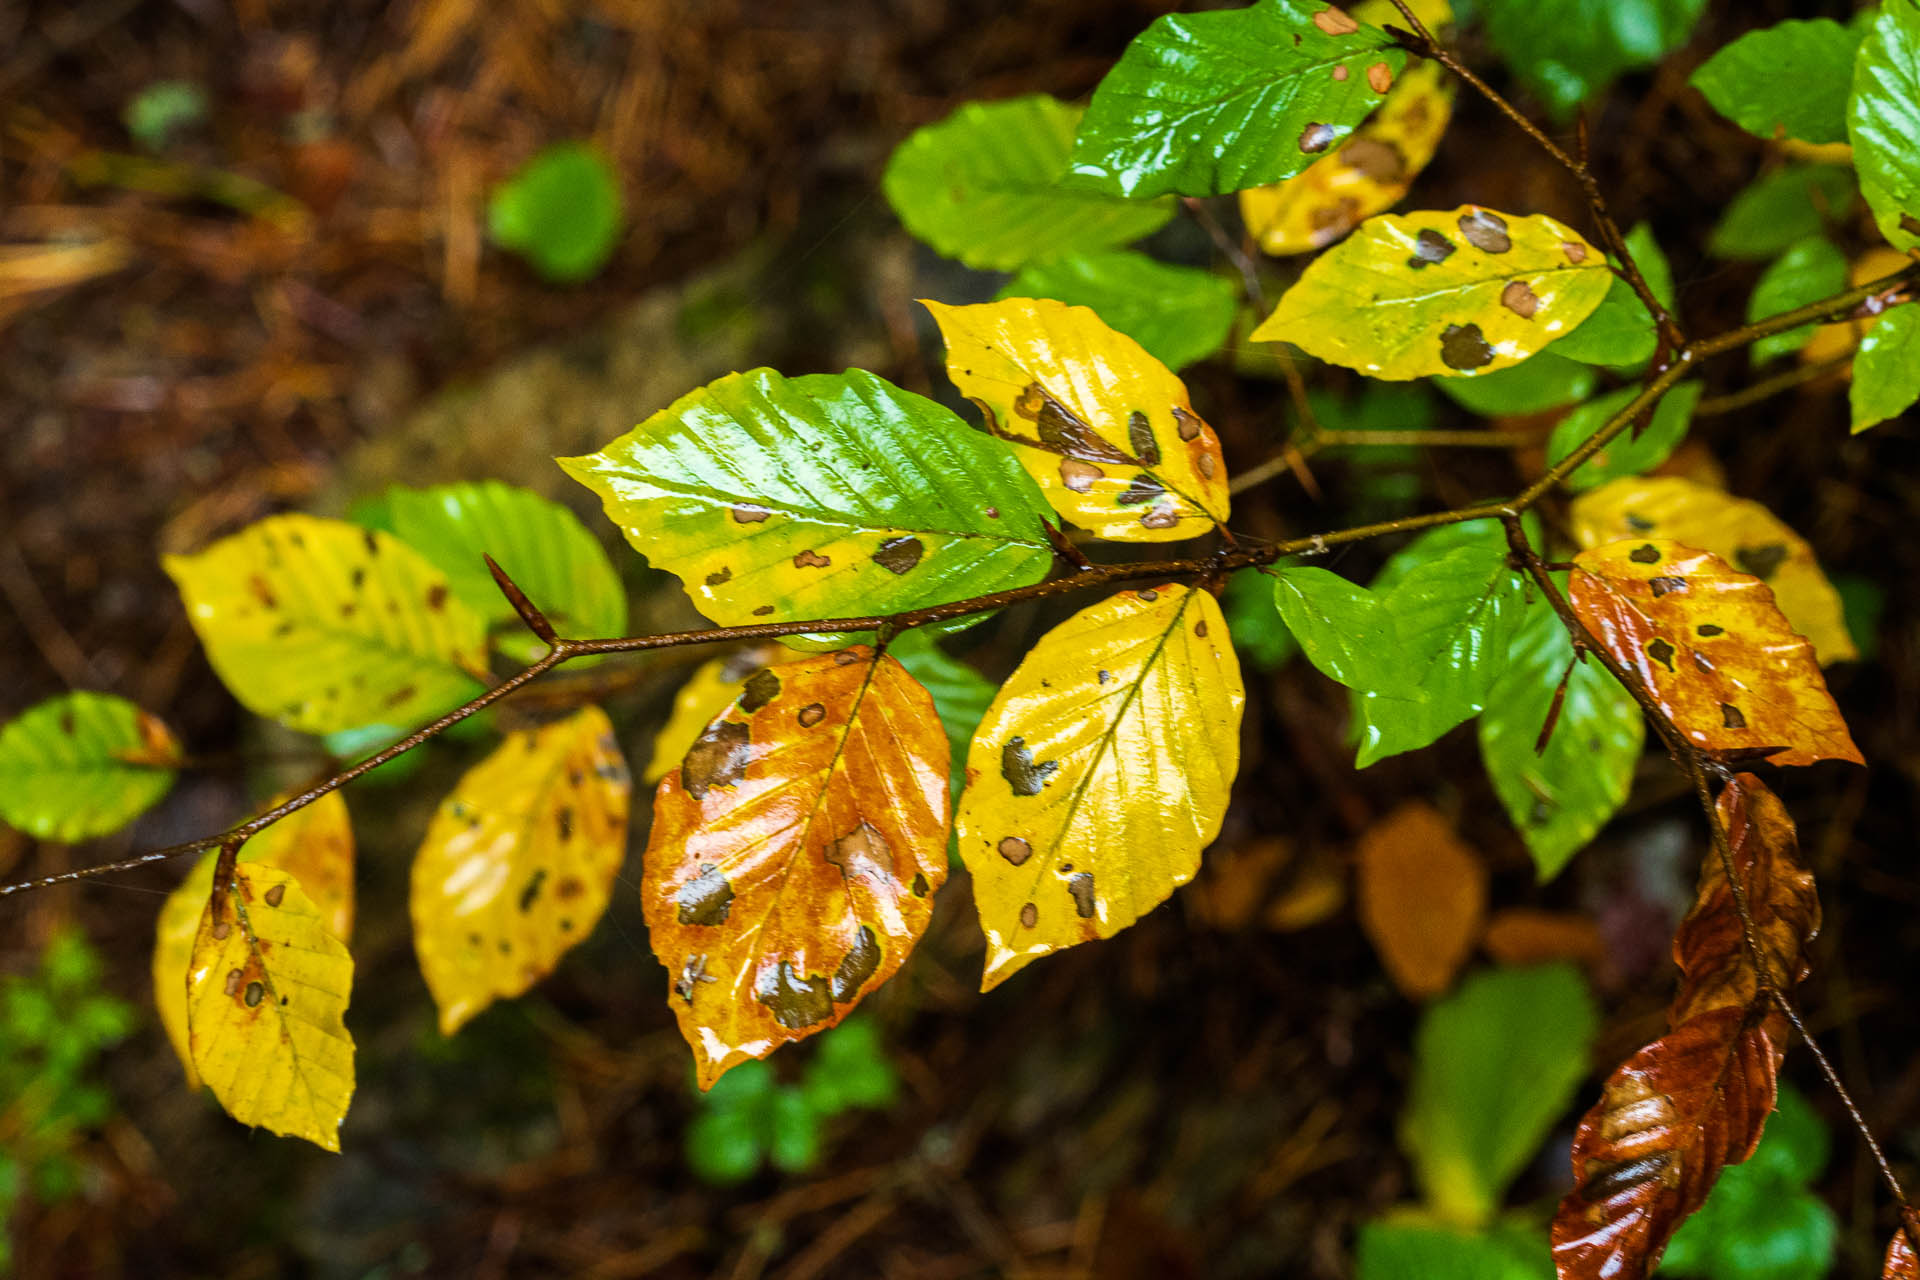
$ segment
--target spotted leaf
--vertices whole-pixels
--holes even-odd
[[[656,955],[670,972],[670,1005],[694,1054],[702,1088],[710,1087],[728,1068],[835,1025],[863,998],[897,972],[930,920],[933,896],[945,879],[948,836],[948,745],[932,699],[893,658],[859,647],[765,668],[747,680],[737,701],[713,722],[656,792],[652,833],[644,861],[643,904]]]
[[[220,1103],[236,1120],[284,1135],[304,1138],[330,1151],[339,1151],[338,1131],[354,1090],[354,1044],[343,1023],[353,976],[353,962],[343,942],[328,929],[326,918],[289,873],[258,862],[236,865],[229,884],[215,884],[193,943],[187,980],[187,1012],[192,1066]]]
[[[1183,383],[1132,339],[1108,326],[1092,310],[1045,299],[1012,299],[961,308],[926,301],[947,342],[947,372],[959,390],[982,410],[990,433],[1007,442],[1061,516],[1102,537],[1130,541],[1167,541],[1193,537],[1226,520],[1229,506],[1225,467],[1215,432],[1193,411]]]
[[[652,756],[641,781],[653,786],[675,769],[712,720],[736,700],[746,679],[764,666],[779,660],[783,648],[772,642],[750,646],[715,657],[697,667],[677,693],[669,717],[656,734],[652,747]]]
[[[1762,754],[1777,765],[1804,765],[1828,758],[1864,763],[1823,680],[1811,645],[1791,628],[1768,587],[1756,577],[1736,571],[1718,557],[1669,540],[1634,538],[1583,551],[1575,558],[1569,593],[1574,612],[1615,659],[1635,672],[1680,731],[1699,749],[1743,759]]]
[[[169,792],[181,760],[180,746],[164,723],[123,698],[81,690],[47,699],[0,728],[0,820],[38,839],[70,842],[110,833],[134,820]]]
[[[415,945],[423,974],[436,1002],[442,1034],[450,1035],[497,999],[516,997],[551,972],[565,952],[589,934],[603,912],[625,855],[631,780],[606,714],[591,705],[562,721],[509,734],[487,758],[466,773],[437,811],[412,865],[410,906]]]
[[[476,677],[485,673],[485,620],[451,593],[447,579],[418,553],[391,536],[340,521],[290,514],[265,519],[195,555],[163,557],[163,567],[178,585],[213,668],[237,699],[251,710],[303,732],[330,733],[374,723],[410,724],[457,705],[480,692]]]
[[[1350,237],[1313,261],[1270,316],[1251,335],[1256,340],[1290,342],[1317,357],[1382,379],[1402,380],[1431,375],[1470,376],[1513,366],[1579,326],[1606,298],[1613,276],[1603,256],[1572,230],[1544,215],[1516,218],[1468,204],[1450,212],[1427,211],[1369,219]]]
[[[1224,619],[1210,593],[1170,585],[1119,595],[1083,610],[1042,637],[1001,690],[972,741],[967,760],[967,784],[956,818],[960,854],[973,877],[977,907],[989,947],[981,989],[989,990],[1043,954],[1093,939],[1111,937],[1162,902],[1197,872],[1201,851],[1218,833],[1237,766],[1243,687]]]
[[[1766,583],[1791,626],[1810,641],[1822,663],[1851,660],[1859,656],[1845,624],[1840,597],[1820,567],[1809,544],[1760,503],[1734,497],[1719,489],[1676,476],[1618,480],[1575,499],[1570,517],[1577,542],[1586,549],[1637,537],[1664,538],[1709,552]]]
[[[238,862],[275,868],[292,876],[313,904],[325,929],[344,944],[350,937],[355,911],[353,835],[345,800],[337,790],[297,811],[247,841],[238,853]],[[208,852],[166,898],[158,918],[151,968],[156,1008],[164,1029],[180,1058],[191,1088],[201,1084],[190,1051],[188,1016],[188,980],[194,943],[212,888],[218,852]]]
[[[1238,198],[1243,221],[1263,251],[1276,256],[1306,253],[1325,247],[1349,233],[1363,221],[1392,207],[1405,196],[1412,182],[1431,159],[1450,120],[1455,87],[1450,75],[1436,62],[1422,61],[1403,72],[1378,110],[1337,149],[1316,159],[1308,169],[1280,183],[1241,190]]]
[[[680,577],[700,609],[722,625],[891,613],[1037,582],[1053,564],[1041,494],[1005,446],[971,429],[946,409],[862,371],[791,378],[763,369],[724,377],[689,394],[593,455],[559,460],[568,473],[599,495],[636,550]],[[833,636],[788,640],[809,647],[834,647]],[[965,619],[939,629],[952,630],[978,619]]]

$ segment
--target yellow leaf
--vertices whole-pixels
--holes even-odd
[[[983,411],[989,431],[1008,442],[1060,516],[1104,538],[1132,541],[1168,541],[1195,537],[1226,521],[1229,508],[1227,478],[1217,436],[1192,409],[1184,384],[1132,339],[1110,328],[1090,309],[1043,299],[1014,298],[962,308],[925,300],[947,343],[947,370],[956,387]]]
[[[262,864],[289,873],[312,900],[327,930],[343,942],[350,938],[354,914],[354,847],[349,814],[342,794],[335,790],[248,840],[239,851],[238,862]],[[191,1088],[201,1084],[189,1047],[187,988],[194,942],[210,895],[217,852],[208,852],[166,899],[158,918],[152,964],[155,1003],[162,1025],[180,1058]]]
[[[1314,260],[1251,337],[1261,341],[1286,341],[1319,358],[1389,381],[1425,376],[1471,376],[1513,366],[1577,328],[1604,300],[1614,276],[1603,255],[1568,227],[1546,216],[1515,217],[1467,204],[1455,210],[1379,216],[1366,221],[1354,234]]]
[[[287,872],[256,863],[236,865],[231,886],[217,886],[203,914],[192,948],[187,995],[192,1065],[228,1113],[241,1123],[307,1139],[330,1151],[339,1151],[338,1131],[354,1090],[354,1044],[344,1025],[354,965],[345,945],[329,931],[319,910]]]
[[[1367,218],[1387,210],[1404,197],[1413,180],[1429,163],[1450,120],[1455,87],[1450,75],[1437,62],[1417,62],[1404,71],[1378,111],[1332,153],[1322,157],[1302,173],[1280,183],[1240,191],[1239,200],[1243,220],[1264,253],[1279,256],[1312,252],[1338,240]]]
[[[1571,518],[1576,539],[1584,549],[1638,537],[1664,538],[1709,552],[1764,581],[1773,591],[1776,604],[1794,629],[1811,641],[1821,664],[1858,659],[1857,650],[1845,626],[1842,603],[1807,542],[1762,505],[1681,477],[1621,478],[1574,499]]]
[[[652,832],[644,860],[643,905],[656,955],[672,975],[671,1007],[694,1054],[703,1090],[735,1064],[836,1025],[863,997],[895,974],[926,927],[947,868],[949,746],[930,694],[894,658],[861,646],[763,669],[746,682],[737,702],[716,719],[657,790]]]
[[[989,948],[981,989],[988,990],[1045,953],[1123,930],[1195,875],[1203,848],[1218,833],[1237,766],[1243,685],[1219,606],[1207,591],[1169,585],[1122,594],[1085,609],[1042,637],[998,695],[973,739],[967,762],[967,784],[956,819],[960,854],[974,878],[976,903]]]
[[[418,553],[390,536],[341,521],[291,514],[265,519],[193,556],[164,556],[162,564],[179,588],[212,666],[229,689],[248,709],[301,731],[328,733],[375,723],[409,724],[458,704],[480,691],[475,676],[486,670],[485,622],[451,594],[446,578]]]
[[[669,717],[654,738],[651,758],[642,780],[649,786],[656,784],[677,766],[711,721],[736,699],[747,677],[777,658],[782,651],[781,645],[765,644],[748,647],[710,659],[697,668],[676,695]]]
[[[606,907],[614,880],[625,858],[631,779],[604,711],[590,705],[565,720],[510,734],[485,760],[467,772],[438,809],[413,864],[410,905],[415,944],[423,974],[438,1006],[441,1031],[449,1036],[496,999],[517,996],[551,971],[566,951],[589,934]]]

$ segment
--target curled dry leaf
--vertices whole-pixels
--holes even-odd
[[[643,904],[656,954],[671,976],[670,1004],[696,1057],[700,1085],[707,1089],[727,1068],[837,1024],[866,994],[895,974],[925,929],[947,868],[949,744],[930,696],[896,660],[863,646],[767,668],[747,680],[737,701],[711,723],[656,792],[653,827],[644,863]]]
[[[1487,871],[1479,857],[1459,840],[1449,823],[1427,803],[1411,801],[1368,829],[1361,839],[1358,855],[1358,895],[1361,922],[1398,989],[1412,1000],[1428,999],[1446,990],[1471,951],[1485,911]]]
[[[1582,551],[1575,559],[1569,593],[1574,612],[1615,659],[1636,672],[1652,696],[1688,740],[1706,752],[1744,758],[1763,755],[1777,765],[1804,765],[1828,758],[1864,762],[1823,679],[1811,645],[1793,629],[1775,603],[1772,591],[1756,577],[1736,571],[1716,556],[1664,539],[1632,539]]]
[[[1905,1230],[1897,1230],[1889,1243],[1882,1274],[1882,1280],[1920,1280],[1920,1256],[1917,1256]]]
[[[589,934],[603,912],[625,855],[631,779],[606,714],[591,705],[562,721],[509,734],[487,758],[466,773],[438,809],[412,866],[410,908],[419,963],[439,1010],[440,1031],[449,1036],[496,999],[517,996],[552,971],[565,952]]]

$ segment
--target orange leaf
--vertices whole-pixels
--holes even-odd
[[[1723,1008],[1694,1018],[1639,1051],[1609,1076],[1599,1103],[1582,1119],[1573,1144],[1574,1190],[1563,1199],[1551,1229],[1558,1280],[1642,1280],[1652,1272],[1677,1226],[1703,1203],[1724,1166],[1746,1160],[1757,1145],[1775,1100],[1780,1053],[1764,1025],[1750,1022],[1745,1009]]]
[[[1487,954],[1504,967],[1521,967],[1561,960],[1575,961],[1591,972],[1605,968],[1608,957],[1607,948],[1594,919],[1583,914],[1526,908],[1506,908],[1491,916],[1482,944]]]
[[[737,701],[712,722],[656,793],[653,828],[644,861],[643,902],[655,952],[672,976],[671,1005],[696,1056],[701,1087],[708,1088],[732,1065],[835,1025],[862,997],[896,972],[925,929],[947,868],[949,744],[930,696],[896,660],[863,646],[764,669],[747,680]]]
[[[1904,1229],[1896,1231],[1888,1247],[1881,1280],[1920,1280],[1920,1257],[1917,1257]]]
[[[1366,831],[1360,843],[1358,862],[1360,918],[1396,986],[1411,999],[1427,999],[1446,990],[1471,950],[1485,909],[1487,872],[1479,858],[1457,838],[1447,821],[1428,804],[1412,801]]]
[[[1570,582],[1571,605],[1584,624],[1616,659],[1637,672],[1657,703],[1696,747],[1741,758],[1764,755],[1775,764],[1802,765],[1829,758],[1864,763],[1826,686],[1810,644],[1793,630],[1777,607],[1771,590],[1757,578],[1734,570],[1718,557],[1664,539],[1619,541],[1579,553]]]

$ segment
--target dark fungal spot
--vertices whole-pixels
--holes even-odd
[[[1201,619],[1196,623],[1194,631],[1197,638],[1206,638],[1208,634],[1208,625],[1205,619]]]
[[[864,821],[852,831],[827,845],[821,856],[827,864],[841,869],[843,876],[850,877],[875,873],[892,875],[894,860],[890,846],[877,828]]]
[[[831,557],[817,554],[811,549],[804,549],[792,558],[793,565],[797,568],[825,568],[831,564]]]
[[[513,950],[512,943],[508,940],[503,938],[498,941],[497,945],[497,949],[501,955],[511,955]]]
[[[1020,924],[1027,928],[1036,928],[1038,915],[1036,903],[1028,902],[1022,906],[1019,915]]]
[[[756,523],[765,521],[769,516],[771,512],[761,508],[748,506],[734,506],[730,513],[733,521],[740,524]]]
[[[1308,124],[1299,136],[1298,147],[1302,153],[1315,154],[1324,151],[1337,137],[1337,131],[1329,124],[1318,122]]]
[[[825,718],[825,709],[823,704],[816,702],[803,707],[797,717],[799,724],[803,727],[810,728],[819,724]]]
[[[1058,468],[1062,483],[1071,491],[1083,494],[1090,491],[1094,482],[1103,476],[1103,472],[1097,466],[1071,458],[1062,458]]]
[[[1476,209],[1470,213],[1461,215],[1457,223],[1464,238],[1473,246],[1490,254],[1503,254],[1513,248],[1506,221],[1496,214],[1484,209]]]
[[[1660,551],[1651,544],[1644,544],[1629,552],[1629,559],[1634,563],[1651,565],[1660,563],[1662,557]]]
[[[761,970],[754,992],[755,999],[767,1006],[777,1022],[786,1029],[796,1030],[815,1024],[833,1016],[833,1000],[827,979],[819,976],[809,978],[796,974],[790,961],[782,960],[777,965]]]
[[[712,788],[735,785],[743,775],[750,756],[750,731],[746,724],[723,720],[706,730],[687,753],[682,765],[682,785],[692,798],[702,801]]]
[[[1656,662],[1666,667],[1671,674],[1676,671],[1673,661],[1675,650],[1673,645],[1663,638],[1657,637],[1646,645],[1648,655]]]
[[[1117,496],[1116,501],[1122,505],[1136,505],[1152,502],[1164,496],[1166,490],[1152,475],[1141,473],[1134,476],[1127,490]]]
[[[358,590],[364,586],[366,575],[365,567],[355,567],[350,573],[350,582],[353,589]]]
[[[584,881],[572,876],[568,876],[561,881],[557,888],[557,897],[563,901],[571,901],[581,896],[585,891]]]
[[[1756,547],[1740,547],[1736,549],[1734,559],[1741,569],[1764,581],[1770,581],[1789,554],[1788,548],[1782,543],[1771,543]]]
[[[448,590],[445,584],[435,583],[429,588],[426,598],[426,602],[429,609],[436,612],[443,611],[448,594]]]
[[[230,997],[238,994],[244,974],[242,969],[236,968],[230,971],[225,980],[223,987],[224,994]]]
[[[1067,888],[1074,902],[1077,915],[1084,919],[1093,917],[1098,909],[1094,889],[1094,876],[1088,872],[1080,872],[1068,877]]]
[[[1623,519],[1630,530],[1641,533],[1649,533],[1656,527],[1654,522],[1642,516],[1628,512]]]
[[[1723,727],[1731,729],[1744,729],[1748,727],[1747,722],[1742,712],[1735,706],[1725,703],[1720,703],[1720,709],[1723,721]]]
[[[1084,421],[1053,396],[1038,381],[1027,385],[1013,402],[1014,413],[1035,424],[1040,446],[1058,454],[1088,462],[1126,464],[1134,462],[1133,458],[1102,438]]]
[[[916,873],[911,885],[911,891],[915,896],[924,898],[931,888],[924,873]]]
[[[1135,456],[1143,463],[1149,466],[1158,465],[1161,460],[1160,451],[1149,421],[1145,413],[1135,409],[1129,416],[1129,444]]]
[[[1109,682],[1112,678],[1111,673],[1105,669],[1099,669],[1097,673],[1098,683],[1103,685]]]
[[[851,649],[837,651],[832,655],[835,666],[845,666],[854,664],[863,660],[863,655],[858,651]]]
[[[715,863],[700,863],[700,873],[684,883],[675,895],[677,922],[683,925],[716,926],[727,921],[734,895],[730,884]]]
[[[265,988],[262,982],[256,980],[248,983],[245,989],[243,997],[245,1005],[250,1008],[258,1006],[265,995]]]
[[[374,531],[370,529],[363,531],[363,538],[366,550],[369,555],[378,555],[380,550],[380,543]]]
[[[1158,599],[1158,591],[1154,589],[1145,589],[1136,593],[1140,600],[1150,603]]]
[[[1352,141],[1339,155],[1346,165],[1373,180],[1385,184],[1397,183],[1404,178],[1407,168],[1405,158],[1396,146],[1376,139],[1364,137]]]
[[[1011,865],[1017,867],[1024,864],[1032,855],[1032,848],[1030,842],[1023,838],[1015,836],[1006,836],[999,842],[997,848],[1000,855]]]
[[[1407,261],[1409,268],[1416,270],[1442,262],[1456,252],[1457,246],[1440,233],[1431,229],[1423,229],[1415,236],[1414,253]]]
[[[1176,423],[1177,434],[1182,441],[1191,442],[1199,436],[1204,424],[1198,417],[1183,407],[1175,406],[1171,411]]]
[[[1697,634],[1703,637],[1715,637],[1725,634],[1724,628],[1714,624],[1702,624],[1697,627]]]
[[[1140,522],[1144,527],[1157,530],[1175,527],[1179,522],[1179,516],[1170,504],[1163,503],[1154,506],[1142,515]]]
[[[1515,280],[1508,283],[1503,290],[1500,297],[1501,304],[1516,315],[1530,320],[1536,313],[1540,305],[1540,299],[1525,281]]]
[[[415,685],[407,684],[393,691],[384,701],[384,706],[388,708],[394,708],[412,699],[416,694]],[[330,694],[336,691],[329,689]]]
[[[774,700],[781,690],[781,680],[771,669],[763,668],[745,682],[739,701],[740,709],[749,714],[756,713]]]
[[[1669,593],[1686,590],[1688,585],[1685,577],[1675,576],[1656,576],[1648,580],[1655,598],[1659,598]]]
[[[1464,371],[1476,370],[1485,367],[1493,361],[1496,355],[1476,322],[1463,325],[1448,325],[1441,334],[1441,359],[1448,367]]]
[[[258,574],[250,576],[248,584],[250,593],[256,598],[263,608],[270,610],[277,608],[277,600],[266,580]]]
[[[1051,760],[1036,762],[1023,737],[1014,737],[1003,746],[1001,771],[1016,796],[1033,796],[1039,794],[1050,777],[1058,771],[1059,763]]]
[[[878,968],[883,956],[874,929],[863,925],[859,930],[852,948],[837,966],[831,981],[831,996],[836,1003],[847,1003],[852,1001]]]
[[[1216,462],[1214,456],[1210,453],[1202,453],[1198,458],[1195,464],[1197,470],[1204,479],[1210,479],[1214,477],[1216,470]]]
[[[518,901],[519,910],[524,914],[530,911],[540,892],[548,873],[544,868],[537,869],[523,888]]]
[[[924,545],[918,537],[904,536],[890,539],[882,543],[872,558],[875,563],[897,575],[904,575],[916,567],[924,553]]]
[[[263,896],[266,905],[276,908],[280,907],[285,898],[286,890],[286,883],[278,883],[269,888]]]
[[[574,833],[575,815],[572,806],[562,806],[556,812],[556,832],[560,841],[564,843],[570,841]]]
[[[339,612],[342,619],[350,619],[358,612],[358,603],[353,601],[345,601],[340,604]],[[284,625],[291,629],[291,623]]]
[[[707,575],[704,580],[706,586],[715,587],[723,585],[730,580],[732,576],[730,567],[724,567]]]
[[[224,940],[231,934],[231,925],[229,921],[222,920],[215,923],[211,929],[212,937],[216,940]]]
[[[753,616],[762,617],[772,615],[775,611],[775,606],[769,604],[757,607],[752,611]]]

